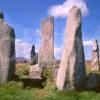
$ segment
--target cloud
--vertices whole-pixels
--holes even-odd
[[[64,47],[61,46],[59,47],[55,47],[54,50],[54,55],[56,59],[61,59],[62,49]]]
[[[31,43],[28,43],[20,39],[16,39],[15,44],[16,52],[16,56],[19,57],[19,56],[22,57],[30,58],[30,53],[32,45]]]
[[[83,45],[86,46],[92,46],[93,44],[92,40],[87,40],[89,41],[83,41]]]
[[[36,29],[35,32],[36,34],[41,35],[41,31],[38,29]]]
[[[16,39],[15,45],[16,49],[16,55],[17,57],[21,57],[30,58],[30,53],[32,45],[32,44],[21,39]],[[54,50],[54,54],[57,59],[60,59],[61,57],[62,52],[63,48],[63,46],[59,46],[61,47],[55,47]],[[86,40],[88,41],[83,41],[83,45],[86,46],[93,46],[93,44],[92,40]],[[36,52],[38,52],[39,48],[39,46],[36,46]],[[98,44],[100,45],[99,41]]]
[[[80,8],[83,16],[87,16],[89,12],[89,10],[86,3],[86,0],[65,0],[63,4],[55,5],[50,7],[48,13],[53,16],[56,17],[66,17],[67,16],[70,9],[71,8],[75,5]]]
[[[56,54],[62,52],[62,47],[55,47],[54,50],[54,54]]]

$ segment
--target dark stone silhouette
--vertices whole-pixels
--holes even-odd
[[[31,51],[30,58],[31,56],[31,65],[34,65],[38,63],[38,54],[36,54],[35,50],[35,46],[33,44]]]

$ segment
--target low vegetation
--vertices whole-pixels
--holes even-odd
[[[96,93],[95,91],[89,91],[79,92],[73,91],[69,92],[63,91],[58,91],[55,86],[53,82],[53,78],[52,69],[45,69],[43,70],[44,74],[43,77],[44,75],[44,81],[42,82],[42,86],[39,87],[38,85],[34,87],[32,83],[30,86],[30,83],[31,81],[26,82],[29,84],[25,86],[23,85],[25,85],[25,81],[21,81],[24,80],[28,81],[26,80],[30,78],[28,77],[29,71],[29,65],[27,64],[17,64],[16,67],[17,71],[16,69],[16,76],[17,78],[15,80],[2,85],[0,85],[0,100],[99,100],[100,98],[100,93]],[[90,69],[86,68],[88,69],[88,73],[90,73]],[[100,73],[100,72],[96,72],[99,73]]]

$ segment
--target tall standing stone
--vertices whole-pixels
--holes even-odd
[[[100,70],[99,61],[99,48],[98,43],[96,39],[93,40],[93,44],[92,57],[92,70],[97,71],[99,71]]]
[[[41,25],[41,46],[40,47],[38,59],[39,59],[39,66],[42,67],[52,66],[53,61],[54,57],[54,21],[53,17],[50,16],[42,20]]]
[[[81,31],[82,23],[81,12],[79,8],[75,6],[71,8],[68,15],[67,21],[67,25],[65,34],[64,47],[63,49],[61,61],[59,71],[58,69],[58,73],[56,81],[56,85],[59,90],[68,90],[66,91],[77,89],[81,89],[83,88],[83,84],[82,84],[84,79],[86,75],[84,54],[82,39],[82,35]]]
[[[38,56],[35,51],[35,46],[33,44],[31,51],[30,58],[31,56],[31,65],[34,65],[38,63]]]
[[[7,81],[12,80],[13,77],[15,73],[15,36],[13,28],[8,25],[4,20],[4,16],[3,12],[0,12],[0,84],[7,82]]]

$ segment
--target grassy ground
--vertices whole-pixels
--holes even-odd
[[[57,90],[53,83],[52,77],[52,73],[51,69],[45,69],[44,71],[44,75],[47,80],[42,83],[42,86],[39,87],[38,85],[34,87],[32,84],[29,83],[32,81],[28,81],[27,83],[29,84],[24,87],[25,81],[22,81],[22,79],[26,80],[27,81],[29,72],[29,65],[27,64],[17,64],[16,68],[17,70],[16,69],[16,73],[19,77],[18,76],[19,80],[15,81],[12,81],[8,83],[1,85],[0,86],[0,100],[99,100],[100,98],[100,93],[98,93],[91,91],[78,92],[74,91],[70,92],[60,91]],[[89,74],[90,70],[88,67],[88,72]]]

